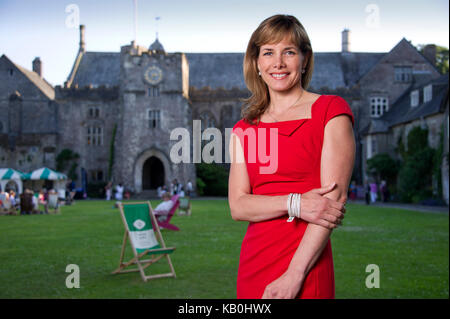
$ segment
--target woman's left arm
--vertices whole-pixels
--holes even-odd
[[[340,115],[329,120],[325,127],[321,159],[321,184],[326,185],[335,181],[337,185],[334,190],[324,195],[329,198],[335,200],[345,203],[347,199],[347,192],[354,164],[355,152],[355,141],[351,122],[349,117],[345,115]],[[296,297],[308,273],[320,256],[328,241],[331,234],[332,230],[315,224],[310,223],[307,227],[299,246],[292,259],[287,271],[280,277],[268,285],[264,291],[263,298],[284,298],[291,299]]]

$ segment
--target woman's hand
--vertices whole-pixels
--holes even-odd
[[[285,272],[284,274],[274,281],[268,285],[267,285],[263,294],[262,299],[294,299],[298,294],[300,290],[303,283],[302,277],[299,278],[298,276],[288,272]]]
[[[322,188],[314,189],[301,195],[301,211],[300,218],[305,221],[325,227],[332,230],[340,225],[344,217],[345,209],[344,203],[338,202],[323,196],[324,195],[332,191],[336,187],[336,183],[332,183],[332,184]]]

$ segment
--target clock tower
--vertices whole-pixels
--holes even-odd
[[[126,186],[138,193],[148,190],[156,190],[158,186],[168,185],[175,179],[184,184],[189,180],[195,183],[195,165],[190,163],[172,163],[170,156],[170,148],[178,141],[170,141],[170,132],[179,127],[187,128],[192,133],[192,115],[188,92],[188,63],[184,53],[166,53],[161,43],[157,39],[148,49],[137,45],[134,41],[129,45],[122,47],[120,57],[120,92],[121,106],[116,141],[116,169],[118,177]]]

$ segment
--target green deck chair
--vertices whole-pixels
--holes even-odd
[[[157,222],[152,210],[150,202],[146,202],[124,203],[118,203],[118,204],[125,230],[119,264],[119,268],[115,270],[112,274],[135,272],[139,271],[144,282],[151,279],[166,277],[177,277],[169,255],[175,250],[175,247],[166,247]],[[171,273],[158,274],[147,276],[144,271],[148,267],[159,260],[165,256],[171,269]],[[130,242],[134,256],[129,262],[123,262],[127,240],[130,239]],[[131,269],[124,269],[136,263],[137,268]],[[143,260],[144,257],[150,257],[150,259]]]

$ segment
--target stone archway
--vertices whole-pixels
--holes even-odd
[[[149,149],[140,154],[136,160],[134,167],[134,175],[135,191],[139,193],[146,189],[155,189],[159,186],[169,183],[172,174],[172,170],[169,159],[162,151],[155,149]]]

